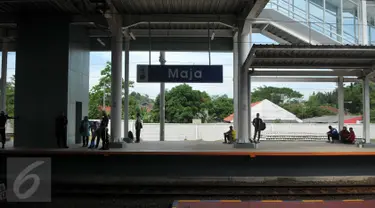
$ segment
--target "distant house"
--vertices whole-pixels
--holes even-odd
[[[111,110],[111,107],[109,106],[105,106],[105,110],[107,114],[110,114]],[[98,110],[101,111],[103,111],[103,106],[98,106]]]
[[[337,115],[329,115],[318,117],[308,118],[303,120],[304,123],[338,123],[338,115],[339,111],[337,108],[330,106],[320,106],[321,109],[325,109]],[[360,123],[362,120],[362,116],[360,115],[352,115],[349,113],[345,112],[344,123],[347,124],[353,124]]]
[[[257,102],[251,104],[251,119],[255,118],[257,113],[259,113],[261,118],[266,122],[273,123],[273,122],[290,123],[298,123],[302,122],[302,120],[292,113],[277,105],[266,99],[261,101]],[[228,117],[224,118],[224,122],[231,123],[233,122],[234,113],[228,116]]]
[[[338,109],[334,107],[330,106],[320,106],[320,108],[331,112],[335,114],[338,114]],[[345,115],[348,115],[347,111],[346,113],[345,111]]]
[[[142,104],[141,104],[140,108],[144,109],[148,112],[150,112],[153,108],[153,104],[151,103],[144,103]],[[109,114],[111,112],[111,108],[110,106],[106,106],[105,109],[105,111]],[[100,106],[98,108],[101,112],[103,107],[101,106]]]
[[[330,116],[325,116],[309,118],[303,120],[304,123],[338,123],[339,119],[338,120],[338,115],[328,115]],[[360,123],[362,120],[362,116],[360,115],[345,115],[344,120],[344,124],[353,124]]]

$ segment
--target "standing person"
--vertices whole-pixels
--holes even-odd
[[[136,135],[136,139],[135,143],[139,143],[140,141],[140,136],[141,130],[143,127],[142,121],[141,118],[140,113],[137,113],[136,117],[137,116],[135,123]]]
[[[104,110],[103,112],[103,116],[100,125],[100,136],[102,140],[102,148],[99,149],[102,150],[108,150],[109,148],[108,127],[109,120],[108,116]]]
[[[58,147],[61,148],[68,148],[67,143],[67,126],[68,122],[67,118],[64,113],[65,112],[61,112],[61,113],[55,120],[55,132],[57,140]]]
[[[81,135],[83,140],[83,146],[81,147],[87,147],[88,145],[90,133],[90,123],[88,119],[88,116],[85,116],[83,120],[81,121],[80,132]]]
[[[261,130],[261,126],[263,123],[262,118],[261,120],[260,115],[258,112],[256,115],[256,118],[253,119],[252,123],[254,127],[254,132],[253,141],[251,141],[249,142],[259,143]],[[256,141],[256,137],[258,137],[257,139]]]
[[[87,148],[98,148],[98,146],[100,142],[100,135],[99,135],[100,133],[98,123],[99,122],[95,121],[93,122],[92,123],[90,128],[91,130],[91,139],[90,146]],[[96,142],[95,144],[95,140],[96,138]]]
[[[3,149],[5,148],[6,138],[6,126],[8,119],[16,119],[16,118],[8,116],[4,111],[1,111],[0,114],[0,134],[2,146],[2,150]]]

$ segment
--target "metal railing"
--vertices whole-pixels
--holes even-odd
[[[338,28],[335,23],[327,23],[321,18],[310,13],[308,14],[306,10],[300,8],[290,3],[286,0],[272,0],[267,4],[266,8],[272,9],[277,11],[291,18],[295,21],[307,26],[308,28],[320,33],[330,38],[335,41],[337,41],[343,44],[358,44],[359,42],[358,38],[352,35],[345,31],[344,30],[342,35],[337,32]],[[319,5],[311,3],[316,7],[320,8],[324,12],[329,12],[328,10],[324,11],[324,8]],[[336,14],[332,13],[333,16],[336,16]],[[341,26],[343,27],[343,23]]]

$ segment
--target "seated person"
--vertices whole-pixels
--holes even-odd
[[[350,134],[348,130],[347,131],[347,127],[344,126],[342,130],[340,132],[340,136],[341,142],[345,143],[345,141],[347,141],[349,137],[349,133]]]
[[[349,136],[347,142],[349,144],[355,144],[356,136],[354,131],[352,127],[350,127],[349,130]]]
[[[225,132],[224,135],[224,142],[222,143],[226,143],[231,144],[235,139],[235,131],[233,130],[233,126],[230,126],[229,129],[229,131]]]
[[[337,142],[339,139],[339,134],[337,130],[338,129],[336,129],[331,126],[327,127],[329,128],[329,131],[327,133],[328,138],[328,142],[332,143],[336,140]]]

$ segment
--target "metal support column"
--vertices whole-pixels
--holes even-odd
[[[361,15],[360,22],[361,20],[361,25],[362,41],[362,45],[368,45],[369,43],[368,31],[367,14],[367,5],[366,0],[362,0],[360,6]]]
[[[160,120],[160,141],[164,141],[165,139],[165,83],[160,83]],[[165,57],[165,51],[160,51],[160,57],[159,59],[160,65],[165,65],[166,62]]]
[[[1,109],[2,111],[6,111],[6,98],[7,80],[7,67],[8,49],[8,44],[6,40],[3,41],[2,55],[1,74]]]
[[[251,128],[252,126],[251,109],[251,80],[252,82],[251,78],[251,75],[248,70],[248,80],[247,84],[248,92],[248,96],[247,101],[248,101],[247,105],[249,109],[248,110],[248,140],[250,141],[252,138]]]
[[[238,53],[239,58],[238,65],[239,71],[238,75],[239,85],[239,109],[238,132],[238,143],[246,143],[246,141],[249,137],[248,132],[249,134],[248,127],[249,129],[248,118],[248,110],[249,112],[248,99],[249,95],[248,86],[249,79],[248,74],[248,69],[241,68],[245,61],[250,50],[250,44],[249,37],[251,34],[251,24],[250,26],[250,33],[239,34],[239,42],[238,47],[239,55]]]
[[[126,37],[125,38],[125,55],[124,60],[125,58],[124,75],[124,136],[122,137],[126,138],[129,130],[129,67],[130,51],[129,53],[130,47],[130,38]]]
[[[363,91],[362,89],[363,97],[363,122],[363,139],[367,140],[366,141],[366,143],[370,143],[370,101],[370,89],[369,87],[370,81],[368,76],[366,76],[363,81]]]
[[[122,72],[121,68],[122,64],[122,30],[120,18],[116,16],[115,26],[114,24],[113,28],[111,40],[111,138],[111,142],[119,141],[121,136],[121,110],[122,104],[121,106],[122,90]]]
[[[210,23],[208,23],[207,27],[208,25],[208,55],[209,57],[208,56],[209,60],[209,65],[211,65],[211,42],[210,27]]]
[[[238,53],[238,31],[233,37],[233,100],[234,108],[233,125],[235,130],[238,131],[238,126],[239,108],[239,104],[238,100],[239,93],[238,88],[239,90],[239,77],[238,72],[239,74]]]
[[[338,125],[339,131],[343,128],[344,124],[345,109],[344,106],[344,87],[343,83],[344,79],[343,76],[339,76],[341,77],[338,77],[338,84],[337,82],[338,88],[338,115],[339,113],[338,119],[339,127]]]
[[[345,41],[343,40],[344,34],[343,29],[344,25],[343,10],[343,0],[340,0],[340,7],[339,9],[340,15],[337,15],[337,19],[339,19],[339,23],[337,24],[337,28],[339,28],[339,31],[338,31],[340,38],[340,42],[342,43]]]

